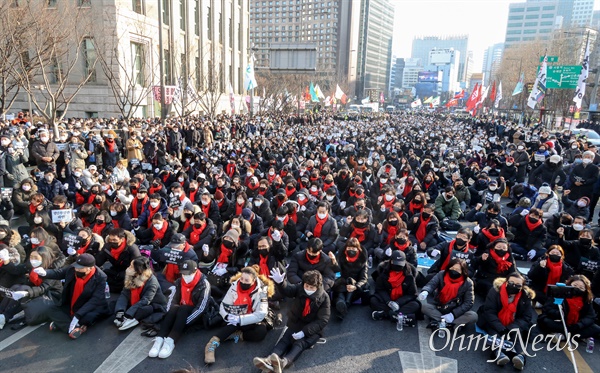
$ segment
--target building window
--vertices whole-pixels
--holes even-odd
[[[213,87],[214,81],[214,67],[212,61],[213,60],[208,60],[208,77],[207,75],[208,88],[207,86],[208,91],[213,92],[214,92],[214,85]]]
[[[524,18],[529,19],[538,19],[539,17],[539,15],[537,14],[533,14],[531,15],[526,15],[526,17]]]
[[[91,119],[99,118],[98,117],[98,112],[85,112],[86,116],[86,118]]]
[[[522,20],[523,18],[523,16],[521,15],[517,15],[519,16],[510,16],[509,15],[508,20]]]
[[[47,6],[50,8],[56,8],[57,6],[57,0],[48,0],[47,2]]]
[[[198,36],[200,35],[200,25],[199,21],[200,19],[200,15],[199,10],[200,12],[200,7],[199,0],[196,0],[194,3],[194,23],[195,35]]]
[[[525,22],[524,25],[526,27],[534,27],[538,26],[538,22]]]
[[[77,2],[79,7],[91,7],[91,0],[78,0],[78,2]]]
[[[141,86],[145,86],[144,60],[144,45],[139,43],[131,42],[131,50],[133,66],[133,77],[132,81],[137,85]]]
[[[196,83],[196,87],[199,91],[200,90],[202,89],[202,85],[201,66],[200,57],[196,56],[195,59],[195,72],[196,78],[195,76]]]
[[[506,34],[509,35],[521,34],[521,30],[507,30]]]
[[[169,25],[170,23],[170,13],[171,1],[169,0],[162,0],[163,12],[162,11],[163,22],[165,25]]]
[[[555,10],[555,6],[544,6],[543,5],[542,10],[548,11],[546,10]]]
[[[541,18],[545,19],[550,18],[554,18],[554,14],[543,14],[542,13]]]
[[[132,0],[132,10],[137,13],[140,14],[145,14],[144,9],[144,0]]]
[[[220,44],[223,44],[223,31],[222,26],[223,28],[222,21],[222,14],[220,11],[218,14],[218,39]]]
[[[97,57],[96,54],[94,43],[92,38],[85,38],[83,41],[84,66],[85,76],[87,77],[89,76],[88,82],[96,82],[96,76],[95,65]]]
[[[169,50],[164,49],[163,66],[165,83],[168,84],[172,84],[171,58]]]
[[[536,30],[534,29],[532,30],[524,30],[523,33],[526,34],[535,34],[536,32]]]
[[[184,0],[179,0],[179,5],[180,25],[180,29],[184,31],[186,30],[186,13],[185,4]]]
[[[551,21],[542,21],[541,23],[540,21],[540,26],[552,26],[553,24],[553,22]]]
[[[530,7],[526,9],[528,10],[526,11],[530,12],[539,11],[540,9],[540,7]]]
[[[208,40],[212,40],[212,9],[209,5],[207,11],[207,34],[208,32],[207,38]]]

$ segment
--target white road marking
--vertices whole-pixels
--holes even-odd
[[[434,351],[431,350],[429,346],[429,340],[431,333],[420,322],[417,327],[418,329],[418,336],[420,349],[420,353],[398,351],[402,367],[402,371],[406,373],[458,373],[457,360],[443,357],[437,357]]]
[[[122,373],[131,371],[134,368],[146,358],[148,357],[148,352],[154,340],[140,335],[140,330],[134,329],[114,350],[100,366],[96,369],[94,373]]]

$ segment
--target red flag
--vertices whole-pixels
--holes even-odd
[[[460,93],[454,96],[454,99],[463,99],[465,96],[465,92],[463,88]]]
[[[480,88],[478,83],[477,82],[474,88],[465,105],[468,111],[471,111],[475,106],[478,100]]]
[[[311,99],[310,91],[308,85],[305,89],[304,96],[304,100],[306,101],[310,101]]]
[[[446,104],[445,106],[447,107],[456,106],[458,105],[458,100],[456,98],[452,98],[454,99],[449,100]]]
[[[491,102],[495,102],[496,96],[496,82],[494,81],[491,89],[490,98]]]

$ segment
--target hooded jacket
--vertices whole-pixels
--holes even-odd
[[[457,318],[465,314],[466,312],[471,310],[474,304],[474,284],[470,277],[466,277],[463,284],[459,288],[456,297],[449,301],[455,303],[455,307],[450,310],[456,319]],[[440,271],[423,287],[421,291],[426,291],[430,294],[433,294],[434,298],[433,305],[441,305],[439,298],[440,292],[445,285],[444,278],[446,271]]]
[[[315,335],[322,336],[324,328],[327,326],[330,316],[330,298],[321,285],[311,296],[306,294],[302,283],[295,285],[289,284],[286,280],[281,286],[282,293],[287,297],[294,298],[289,308],[288,315],[287,325],[290,330],[294,332],[302,331],[306,339]],[[305,307],[307,298],[310,300],[310,312],[305,316],[303,314]]]
[[[273,282],[265,276],[259,275],[256,280],[256,287],[250,294],[252,301],[252,311],[244,314],[239,314],[240,318],[240,326],[258,324],[264,320],[268,313],[268,298],[272,297],[275,292],[275,290]],[[225,319],[228,314],[231,313],[236,314],[232,308],[238,296],[237,290],[239,280],[242,274],[240,272],[232,277],[230,287],[222,301],[219,308],[220,315]]]
[[[100,267],[104,265],[107,261],[111,263],[112,271],[119,272],[124,272],[130,265],[132,260],[140,256],[140,253],[138,247],[135,243],[135,236],[128,231],[125,231],[126,237],[126,246],[124,250],[117,259],[113,258],[110,248],[106,242],[101,251],[96,256],[96,265]]]
[[[126,274],[123,289],[116,303],[115,312],[123,311],[128,317],[133,318],[138,310],[142,307],[149,305],[154,305],[159,309],[164,309],[166,306],[167,300],[162,292],[158,281],[151,269],[147,269],[141,274],[137,274],[130,276]],[[140,287],[143,286],[139,300],[136,304],[131,305],[131,289]]]
[[[316,270],[321,273],[323,280],[323,286],[326,291],[330,289],[334,282],[335,278],[335,274],[332,269],[331,260],[324,252],[320,251],[320,259],[318,263],[314,264],[309,263],[306,257],[306,250],[302,250],[302,251],[295,253],[290,260],[287,272],[288,279],[291,284],[298,284],[302,282],[302,278],[304,273],[311,270]]]

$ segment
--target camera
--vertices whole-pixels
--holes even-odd
[[[547,291],[547,295],[550,297],[564,299],[568,299],[573,297],[574,295],[574,287],[572,286],[560,285],[549,285]]]

